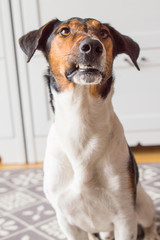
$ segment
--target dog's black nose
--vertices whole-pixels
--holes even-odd
[[[99,57],[101,56],[103,51],[103,47],[101,43],[99,43],[101,42],[95,39],[87,38],[81,42],[79,46],[79,49],[82,54],[90,56],[92,58]]]

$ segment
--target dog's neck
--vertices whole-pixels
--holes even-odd
[[[110,91],[105,99],[98,97],[91,96],[90,91],[90,86],[76,85],[75,87],[70,90],[58,93],[56,91],[54,94],[55,116],[55,123],[58,127],[58,125],[63,123],[65,127],[66,127],[72,123],[73,125],[78,127],[78,124],[82,125],[84,124],[85,126],[89,124],[94,125],[94,127],[101,127],[101,128],[108,123],[110,123],[111,119],[113,116],[113,109],[111,100],[113,93],[113,85],[110,90]]]
[[[111,100],[113,92],[113,85],[106,99],[98,98],[91,96],[89,90],[89,86],[77,86],[69,91],[61,92],[59,93],[55,92],[54,96],[55,108],[55,125],[56,133],[57,137],[62,149],[66,155],[69,160],[71,165],[78,183],[83,185],[84,182],[90,182],[91,178],[94,177],[97,168],[98,168],[97,164],[101,164],[99,160],[104,155],[110,159],[110,151],[114,151],[116,146],[112,146],[112,142],[117,145],[121,140],[121,133],[118,132],[117,136],[117,130],[122,128],[118,126],[119,122],[113,110],[112,104]],[[106,153],[106,149],[111,149]]]

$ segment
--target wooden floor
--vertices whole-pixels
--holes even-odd
[[[152,147],[145,147],[137,146],[139,147],[131,148],[131,149],[136,159],[137,163],[160,163],[160,146]]]
[[[137,163],[160,163],[160,146],[156,147],[145,147],[137,146],[139,147],[131,148],[131,149],[136,159]],[[43,165],[43,163],[32,164],[16,165],[5,165],[1,163],[0,164],[0,170],[5,169],[18,169],[25,168],[42,167]]]

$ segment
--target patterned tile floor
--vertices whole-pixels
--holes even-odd
[[[65,239],[64,235],[60,231],[58,226],[54,210],[50,206],[45,198],[43,193],[42,184],[43,174],[42,169],[37,169],[11,170],[1,170],[0,173],[0,239],[3,240],[61,240]],[[150,165],[140,165],[140,177],[143,184],[147,191],[151,196],[154,201],[156,207],[157,217],[157,227],[160,222],[160,164],[154,164]],[[160,225],[158,229],[160,232]]]

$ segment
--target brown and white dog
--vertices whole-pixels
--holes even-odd
[[[136,61],[139,54],[139,46],[130,38],[121,34],[109,25],[100,22],[94,19],[87,19],[73,18],[66,21],[60,21],[57,19],[51,21],[39,29],[31,32],[27,34],[20,39],[20,45],[22,49],[27,55],[29,61],[37,49],[42,51],[49,64],[49,69],[48,80],[52,105],[55,110],[55,121],[50,130],[48,138],[44,166],[44,191],[49,201],[56,211],[58,221],[61,228],[68,240],[109,239],[122,240],[137,240],[137,223],[141,224],[145,230],[145,240],[155,240],[160,238],[156,233],[154,221],[155,215],[154,209],[151,198],[146,194],[138,180],[138,171],[136,163],[126,141],[123,128],[119,120],[114,112],[111,100],[113,93],[113,83],[112,68],[114,59],[118,54],[125,53],[130,57],[134,65],[139,69]]]

